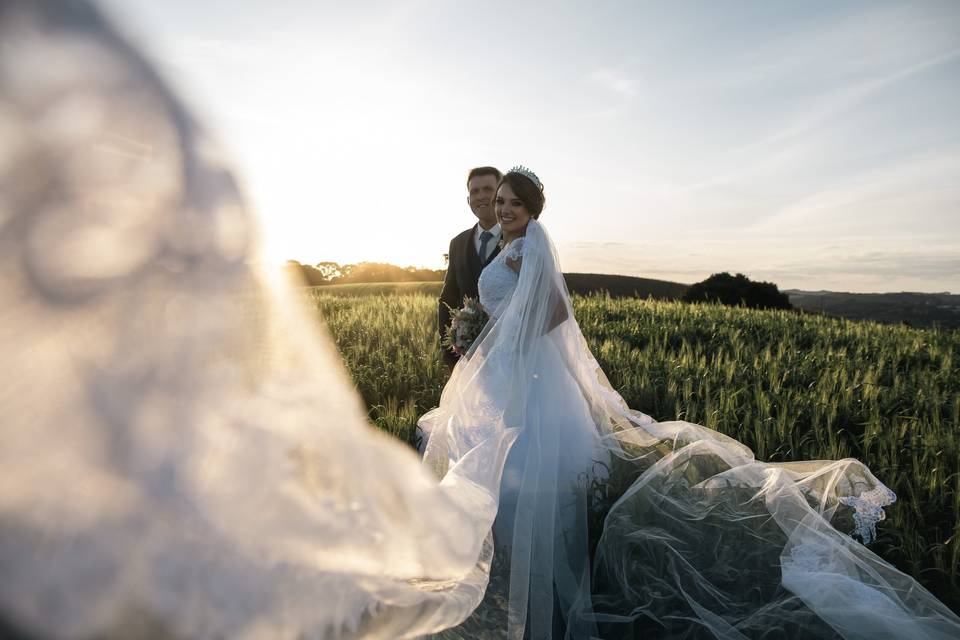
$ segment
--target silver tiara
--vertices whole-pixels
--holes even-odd
[[[510,169],[508,173],[517,173],[526,177],[532,181],[542,192],[543,189],[543,185],[538,176],[529,168],[522,165],[518,165]]]

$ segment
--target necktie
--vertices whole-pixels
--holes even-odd
[[[481,234],[480,238],[481,242],[479,252],[479,256],[482,263],[486,261],[487,257],[487,246],[490,240],[493,236],[492,232],[484,230]]]

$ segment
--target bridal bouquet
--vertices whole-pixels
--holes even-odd
[[[457,311],[449,307],[452,313],[452,321],[446,332],[442,345],[450,349],[460,356],[464,356],[479,336],[489,319],[489,316],[477,299],[465,297],[463,307]]]

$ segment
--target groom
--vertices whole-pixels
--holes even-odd
[[[497,185],[503,174],[492,166],[472,168],[467,177],[468,198],[467,202],[478,220],[477,224],[454,237],[449,244],[448,265],[439,303],[439,332],[442,340],[451,321],[451,313],[446,305],[456,310],[462,306],[464,296],[478,298],[478,280],[482,269],[498,254],[501,231],[496,219],[493,203]],[[451,370],[457,362],[458,356],[447,348],[442,348],[443,359]]]

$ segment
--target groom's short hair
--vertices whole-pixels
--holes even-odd
[[[502,173],[497,168],[490,166],[483,166],[481,167],[476,167],[470,170],[467,179],[467,185],[469,188],[469,182],[474,178],[480,176],[490,175],[494,176],[496,181],[500,181],[502,177]]]

